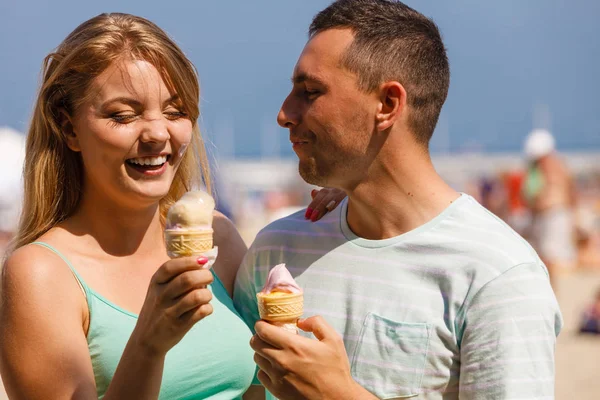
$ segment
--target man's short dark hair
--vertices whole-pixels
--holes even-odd
[[[407,90],[407,103],[413,110],[409,117],[409,126],[420,143],[428,145],[448,93],[450,74],[448,58],[439,30],[433,21],[399,1],[387,0],[337,0],[315,16],[309,29],[310,38],[323,31],[331,29],[350,29],[354,35],[354,39],[342,59],[342,66],[357,75],[360,89],[371,92],[387,81],[399,81]]]

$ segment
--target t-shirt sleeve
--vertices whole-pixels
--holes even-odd
[[[256,296],[256,292],[254,280],[254,271],[256,258],[251,248],[247,253],[243,260],[241,265],[238,270],[234,286],[233,301],[236,309],[244,321],[251,330],[255,335],[254,325],[260,318],[258,311]],[[258,367],[257,367],[252,384],[257,385],[261,385],[257,377]]]
[[[476,400],[511,399],[554,399],[555,364],[554,360],[556,339],[562,326],[562,317],[545,268],[540,262],[515,266],[482,287],[466,306],[466,311],[460,344],[460,399]]]

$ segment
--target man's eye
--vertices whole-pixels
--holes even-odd
[[[314,97],[320,93],[320,91],[316,90],[312,90],[306,89],[305,88],[304,93],[307,97]]]

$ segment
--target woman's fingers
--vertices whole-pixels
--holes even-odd
[[[212,272],[206,269],[201,269],[197,270],[193,270],[185,271],[175,277],[165,285],[161,296],[163,301],[167,302],[167,304],[185,294],[193,290],[203,288],[212,283],[214,279]]]
[[[169,282],[177,276],[186,271],[202,269],[208,260],[205,256],[196,257],[192,256],[193,257],[183,257],[170,260],[166,262],[157,270],[152,278],[152,283],[159,284],[163,284]]]
[[[310,193],[313,199],[309,205],[305,214],[305,218],[315,222],[324,216],[327,212],[331,211],[337,207],[346,195],[344,191],[334,188],[324,188],[319,190],[314,190]]]
[[[177,299],[175,303],[170,307],[170,312],[173,317],[180,319],[185,316],[185,314],[197,308],[207,304],[212,300],[213,296],[211,292],[208,288],[202,288],[200,289],[196,289],[189,292]]]
[[[178,318],[183,323],[191,327],[199,321],[213,313],[213,308],[211,304],[207,303],[200,306],[185,313]]]

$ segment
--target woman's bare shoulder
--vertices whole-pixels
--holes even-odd
[[[89,394],[95,393],[93,377],[85,335],[85,300],[69,268],[62,259],[48,249],[34,244],[29,244],[14,251],[3,264],[0,288],[0,354],[7,391],[17,398],[34,398],[34,393],[39,397],[61,397],[73,388]],[[56,365],[63,366],[57,370]]]
[[[5,294],[13,292],[20,300],[27,299],[31,300],[33,306],[40,302],[46,302],[59,293],[61,298],[74,300],[73,305],[82,304],[82,294],[70,268],[61,257],[46,247],[35,244],[28,244],[13,251],[7,258],[2,266],[1,281],[1,289]]]

